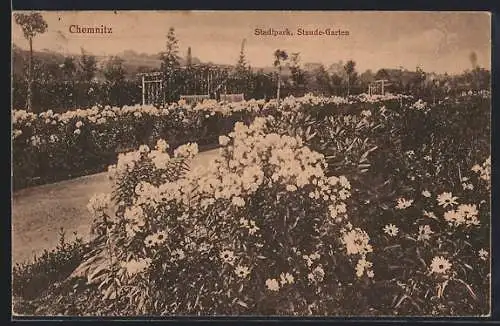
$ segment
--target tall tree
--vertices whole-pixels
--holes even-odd
[[[248,91],[248,89],[251,77],[251,69],[247,62],[245,54],[245,49],[246,39],[243,39],[240,50],[239,56],[234,71],[234,76],[233,76],[237,91],[244,93]]]
[[[289,67],[291,72],[291,80],[295,91],[303,91],[305,88],[306,80],[306,76],[304,70],[301,68],[300,63],[300,53],[296,52],[298,53],[292,53],[290,59]]]
[[[119,57],[115,56],[116,57],[111,57],[106,63],[104,67],[104,71],[103,72],[106,79],[109,82],[113,85],[117,85],[125,80],[125,70],[123,64],[124,60]]]
[[[349,60],[344,66],[344,68],[346,76],[347,92],[347,96],[349,96],[352,85],[354,85],[356,81],[357,75],[357,73],[355,69],[356,64],[353,60]]]
[[[81,49],[81,55],[79,63],[79,79],[82,81],[86,82],[90,82],[94,77],[97,70],[97,62],[96,57],[92,55],[88,55],[82,47]]]
[[[166,47],[165,51],[161,53],[161,58],[162,62],[161,66],[163,71],[168,74],[175,70],[180,65],[179,61],[180,59],[178,55],[178,41],[175,35],[175,29],[171,26],[167,35]]]
[[[174,86],[177,84],[178,74],[177,74],[180,64],[179,62],[180,58],[178,54],[178,41],[175,35],[175,29],[172,27],[170,27],[167,35],[166,47],[165,51],[161,53],[161,70],[164,75],[163,85],[163,89],[170,89],[166,100],[171,102],[176,96],[178,89],[179,88]]]
[[[331,93],[331,84],[330,77],[328,73],[323,65],[322,65],[315,69],[314,74],[317,87],[316,91],[325,96],[330,95]]]
[[[277,96],[278,105],[280,100],[281,79],[282,65],[288,58],[288,54],[283,50],[277,49],[274,53],[274,61],[273,65],[278,69],[277,75],[278,73],[277,84]]]
[[[29,53],[28,76],[27,106],[28,111],[32,111],[33,77],[33,39],[37,34],[41,34],[45,32],[48,26],[46,22],[40,13],[22,14],[24,13],[15,13],[14,16],[15,21],[21,28],[23,32],[24,36],[29,42],[30,54]]]
[[[247,68],[247,63],[245,53],[245,46],[246,40],[245,38],[242,42],[240,50],[240,52],[237,64],[236,65],[236,72],[239,73],[246,72]]]
[[[424,87],[424,83],[426,79],[426,74],[421,66],[417,66],[416,68],[416,72],[414,78],[413,77],[414,92],[417,92],[417,94],[420,94]]]
[[[73,82],[77,71],[77,68],[74,57],[64,57],[64,62],[60,65],[63,75],[64,80],[66,81]]]
[[[103,72],[107,83],[105,84],[106,90],[106,98],[103,100],[111,105],[116,105],[120,106],[123,105],[122,98],[125,96],[123,87],[125,86],[125,70],[123,64],[124,60],[118,56],[114,56],[107,60],[104,66]]]

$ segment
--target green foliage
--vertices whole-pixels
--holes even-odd
[[[33,299],[39,297],[55,283],[63,281],[80,264],[84,254],[88,251],[87,245],[83,243],[82,239],[78,237],[70,243],[65,238],[65,234],[62,229],[59,234],[60,238],[59,244],[52,251],[45,250],[40,256],[35,256],[33,261],[22,263],[18,263],[13,267],[12,274],[12,295],[24,299]]]

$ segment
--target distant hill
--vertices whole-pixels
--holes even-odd
[[[132,78],[139,72],[143,71],[158,70],[161,65],[160,54],[152,54],[138,53],[132,50],[127,50],[115,55],[124,60],[123,66],[124,65],[127,77]],[[14,44],[12,50],[12,64],[13,74],[17,74],[21,75],[23,71],[23,67],[26,63],[29,55],[29,51],[22,49]],[[62,64],[66,56],[61,53],[45,49],[38,51],[34,51],[34,58],[46,64]],[[98,67],[103,67],[105,63],[111,56],[107,56],[95,55]],[[200,59],[193,57],[191,62],[194,64],[202,63]],[[69,56],[79,60],[81,54],[70,54]],[[180,58],[180,64],[184,66],[186,62],[184,58]]]
[[[153,71],[160,69],[161,63],[160,54],[155,54],[139,53],[133,50],[126,50],[115,55],[123,59],[127,78],[134,78],[138,72]],[[13,44],[12,51],[12,67],[14,75],[22,75],[24,66],[27,62],[29,52]],[[65,55],[59,52],[46,49],[34,51],[34,58],[41,61],[45,64],[59,65],[64,62]],[[400,78],[405,80],[413,78],[414,72],[407,71],[403,71],[396,69],[379,69],[384,71],[385,76],[383,77],[389,79]],[[341,61],[325,67],[329,74],[344,75],[343,62]],[[315,62],[307,62],[302,64],[302,69],[306,72],[314,72],[323,64]],[[276,68],[272,66],[266,66],[264,67],[251,67],[254,72],[261,71],[266,74],[272,74],[276,72]],[[106,61],[112,56],[107,56],[95,55],[97,61],[98,67],[102,68]],[[192,57],[192,64],[213,64],[210,62],[204,62],[196,57]],[[286,77],[291,74],[290,70],[284,66],[282,70],[282,75]],[[233,65],[225,64],[217,64],[217,66],[227,68],[233,67]],[[68,55],[78,60],[81,55],[81,53]],[[186,64],[185,58],[181,57],[180,61],[181,67]],[[98,73],[97,78],[102,79],[102,75]]]

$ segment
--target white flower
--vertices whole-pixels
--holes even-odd
[[[479,258],[483,260],[487,260],[489,254],[487,253],[489,252],[484,249],[482,249],[478,251]]]
[[[249,222],[248,230],[250,235],[256,234],[255,233],[259,230],[261,229],[256,225],[255,221],[252,220],[250,221]]]
[[[371,268],[373,265],[372,263],[368,261],[363,257],[362,259],[359,259],[355,269],[356,269],[356,275],[357,277],[361,277],[367,269]]]
[[[171,259],[172,261],[176,261],[181,260],[185,258],[185,254],[183,250],[181,249],[176,249],[171,252]]]
[[[242,198],[238,196],[234,196],[232,199],[232,204],[238,207],[244,207],[245,205],[245,200]]]
[[[275,279],[267,279],[265,283],[268,290],[275,291],[279,291],[279,282]]]
[[[424,216],[430,218],[438,220],[436,219],[438,219],[436,215],[432,212],[429,212],[425,210],[423,210],[423,214]]]
[[[361,254],[365,254],[373,251],[372,247],[369,243],[370,238],[366,232],[356,227],[355,229],[345,232],[341,240],[344,245],[345,245],[348,255]]]
[[[80,128],[84,125],[82,121],[77,121],[75,125],[78,130]]]
[[[458,206],[457,210],[450,210],[444,213],[444,218],[449,224],[457,226],[464,224],[468,226],[473,225],[479,225],[480,223],[478,217],[479,212],[476,205],[467,205],[463,204]]]
[[[423,190],[425,191],[422,191],[422,194],[423,196],[428,198],[431,197],[431,193],[427,190]]]
[[[239,221],[241,226],[243,227],[247,227],[249,226],[249,222],[248,220],[244,218],[240,218],[240,220]]]
[[[132,276],[143,271],[149,267],[152,261],[150,258],[142,258],[138,260],[131,260],[127,262],[122,262],[121,265],[122,268],[126,269],[127,275]]]
[[[472,171],[477,172],[481,171],[481,169],[482,169],[480,165],[476,164],[471,168]]]
[[[419,226],[419,232],[417,240],[426,240],[430,239],[430,235],[434,233],[431,229],[429,225],[425,225],[423,226]]]
[[[457,211],[458,212],[461,214],[463,214],[466,218],[470,218],[477,217],[479,213],[476,205],[472,204],[466,205],[468,204],[463,204],[458,206]]]
[[[336,205],[336,208],[337,212],[342,214],[347,212],[347,209],[345,203],[341,203],[341,204]]]
[[[224,136],[219,136],[219,143],[221,146],[225,146],[229,144],[230,140],[230,138],[226,136],[222,135]]]
[[[139,152],[141,153],[145,153],[150,151],[150,150],[149,146],[145,145],[141,145],[139,148]]]
[[[183,157],[189,159],[190,159],[197,155],[199,151],[198,148],[198,144],[196,143],[190,143],[183,145],[174,150],[174,155],[176,158],[179,157]]]
[[[147,236],[144,241],[146,247],[152,247],[156,246],[165,242],[166,238],[167,235],[165,231],[160,231],[158,232]]]
[[[451,192],[443,192],[443,193],[437,196],[438,205],[445,207],[450,206],[454,204],[457,204],[457,201],[458,197],[454,197]]]
[[[370,110],[363,110],[361,113],[361,115],[366,117],[370,117],[372,114]]]
[[[396,226],[392,224],[387,224],[383,229],[383,231],[387,234],[391,236],[396,236],[399,231],[399,230]]]
[[[80,135],[81,134],[81,130],[79,129],[75,129],[74,132],[75,135]]]
[[[168,143],[164,140],[163,139],[159,139],[157,142],[156,147],[159,151],[164,152],[169,148],[169,147]]]
[[[285,275],[285,273],[281,273],[280,276],[280,284],[283,285],[288,284],[286,283],[293,284],[294,282],[294,278],[291,274],[287,272]]]
[[[398,198],[396,208],[399,209],[405,209],[411,206],[413,202],[413,200],[408,200],[404,198]]]
[[[236,275],[241,278],[246,278],[250,273],[249,269],[248,267],[239,265],[239,266],[236,267],[235,270]]]
[[[322,267],[321,266],[317,266],[312,272],[308,274],[308,277],[309,281],[314,282],[322,282],[324,278],[325,274],[325,273]]]
[[[437,257],[437,256],[433,258],[433,259],[430,266],[431,270],[432,273],[445,274],[452,266],[452,264],[448,260],[441,256]]]
[[[350,189],[351,187],[350,183],[346,177],[344,176],[339,176],[339,179],[338,180],[341,186],[347,189]]]
[[[221,252],[220,257],[224,262],[232,265],[234,263],[235,259],[234,252],[229,250],[225,250]]]
[[[297,190],[297,187],[294,185],[289,184],[287,185],[286,186],[286,190],[290,192],[293,192]]]

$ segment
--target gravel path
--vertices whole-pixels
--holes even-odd
[[[35,254],[41,253],[45,249],[51,249],[55,247],[59,240],[58,234],[61,228],[65,229],[67,239],[74,239],[74,231],[80,236],[86,237],[90,231],[91,217],[85,206],[94,193],[108,192],[112,189],[106,173],[100,173],[69,180],[20,190],[13,193],[12,206],[12,260],[13,264],[32,259]],[[205,164],[216,156],[218,149],[202,152],[192,161],[192,166]]]

